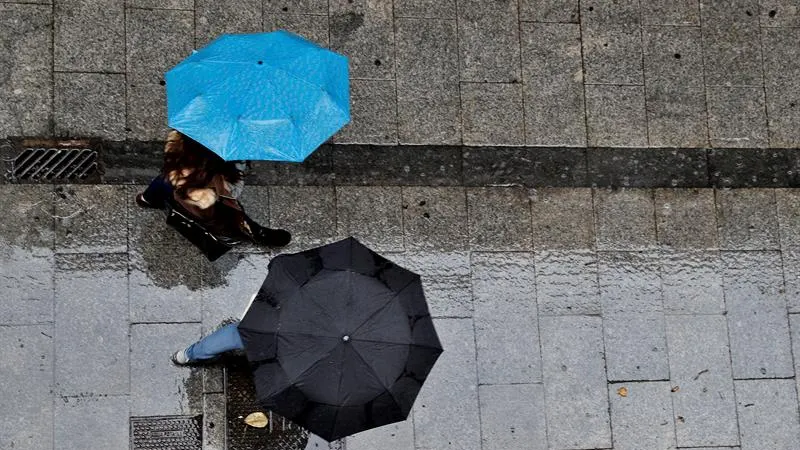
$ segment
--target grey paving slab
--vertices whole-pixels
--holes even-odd
[[[642,20],[645,25],[700,25],[700,9],[698,0],[642,0],[641,4],[642,12]]]
[[[800,349],[800,315],[794,314],[790,314],[789,317],[792,347],[794,362],[795,374],[800,373]],[[800,379],[795,375],[796,388],[800,393]]]
[[[587,133],[588,145],[595,146],[644,147],[648,144],[644,86],[590,85],[586,85],[586,101]]]
[[[519,6],[520,21],[571,23],[578,23],[580,18],[579,13],[579,0],[521,0]]]
[[[586,121],[583,80],[583,69],[579,24],[566,24],[520,23],[521,41],[523,89],[525,116],[525,140],[527,145],[559,145],[586,146]]]
[[[129,9],[126,13],[127,82],[156,84],[163,81],[165,72],[189,55],[194,47],[194,15],[191,11],[173,10],[151,10]]]
[[[766,116],[764,88],[759,87],[707,87],[707,95],[710,139],[712,147],[733,147],[760,148],[768,146],[768,136]]]
[[[787,307],[790,313],[796,313],[800,312],[800,251],[793,249],[789,249],[782,252],[782,263],[785,287]]]
[[[377,448],[381,448],[401,450],[415,450],[414,437],[413,418],[409,417],[406,421],[388,425],[356,434],[346,438],[346,448],[349,450],[373,450]]]
[[[456,4],[455,0],[398,0],[394,2],[394,13],[397,18],[435,18],[456,19]]]
[[[715,207],[715,192],[711,189],[656,189],[654,195],[656,219],[657,237],[660,245],[678,249],[704,249],[717,247],[717,237]]]
[[[800,192],[793,189],[775,189],[774,194],[776,199],[777,211],[777,215],[779,226],[779,232],[782,249],[795,249],[800,247]]]
[[[517,384],[513,385],[479,385],[479,395],[480,399],[482,450],[547,450],[546,422],[545,411],[541,406],[545,403],[543,384]]]
[[[754,0],[736,0],[729,2],[716,2],[709,0],[701,0],[702,31],[705,55],[705,71],[706,83],[711,86],[728,85],[763,85],[763,78],[758,10],[758,2]]]
[[[519,188],[491,187],[489,188],[467,188],[467,195],[469,222],[470,246],[471,250],[500,251],[523,251],[532,249],[531,213],[527,190]]]
[[[791,350],[786,303],[784,298],[780,256],[778,252],[722,252],[724,268],[723,276],[734,378],[768,378],[791,377],[794,373]]]
[[[204,367],[202,372],[203,374],[203,394],[216,393],[224,393],[224,367],[220,366],[211,366],[209,367]]]
[[[480,384],[504,384],[541,382],[541,358],[538,331],[538,318],[536,298],[536,285],[533,254],[527,253],[484,253],[474,252],[471,257],[472,289],[474,305],[474,319],[477,350],[478,380]]]
[[[796,84],[787,85],[767,86],[766,91],[766,107],[767,111],[770,148],[795,148],[800,146],[800,133],[798,129],[800,123],[800,85]]]
[[[407,249],[412,250],[436,249],[441,251],[464,250],[468,249],[467,204],[465,190],[461,188],[449,187],[403,187],[402,191],[403,201],[403,217],[405,244]]]
[[[800,54],[795,44],[800,37],[800,28],[763,28],[762,33],[762,41],[764,56],[764,69],[767,113],[770,143],[770,147],[797,147],[800,142],[800,133],[797,128],[800,123],[800,108],[796,105],[800,104],[800,84],[792,74],[797,73],[800,68],[798,61]],[[764,9],[771,6],[762,5],[762,20],[764,20]],[[773,6],[771,10],[777,12],[779,8]]]
[[[564,316],[560,317],[540,317],[540,329],[542,348],[544,389],[548,444],[550,448],[610,448],[612,444],[608,399],[606,387],[602,324],[600,317],[580,316]]]
[[[582,35],[585,82],[589,84],[644,84],[644,79],[642,61],[642,34],[639,28],[626,25],[619,25],[615,26],[605,24],[601,26],[584,26]]]
[[[676,444],[674,422],[670,400],[670,383],[665,382],[638,382],[615,384],[609,384],[608,393],[610,400],[611,421],[614,429],[614,437],[613,442],[615,450],[636,449],[676,449]],[[620,396],[617,391],[624,387],[627,391],[626,396]]]
[[[700,148],[709,146],[709,136],[705,93],[702,89],[689,91],[676,87],[659,86],[658,84],[649,84],[646,88],[647,119],[649,141],[651,146],[658,147],[683,147]]]
[[[597,249],[602,250],[631,250],[653,248],[656,244],[656,227],[654,217],[654,208],[653,191],[644,189],[595,189],[594,194],[595,219],[597,238]]]
[[[164,1],[154,0],[127,0],[125,5],[129,8],[158,9],[177,9],[190,10],[194,9],[194,0],[168,0]]]
[[[598,315],[602,312],[599,292],[597,273],[597,257],[594,252],[586,250],[545,250],[536,252],[535,259],[538,312],[542,315]]]
[[[4,356],[0,360],[0,370],[3,374],[3,381],[0,385],[0,392],[5,400],[0,410],[0,444],[3,448],[46,449],[53,449],[53,366],[54,362],[53,345],[53,326],[43,324],[23,326],[0,326],[0,347]]]
[[[128,394],[130,379],[129,368],[128,301],[127,256],[123,254],[75,254],[77,255],[56,255],[55,292],[55,371],[56,393],[60,395],[105,394]]]
[[[125,74],[91,73],[54,73],[53,117],[55,133],[59,135],[68,135],[86,137],[99,137],[112,140],[123,140],[125,136],[125,105],[126,101]]]
[[[70,450],[78,448],[89,450],[105,450],[114,448],[123,449],[129,446],[129,396],[83,397],[64,397],[56,398],[54,402],[54,448],[60,450]]]
[[[632,188],[665,187],[683,188],[704,187],[709,186],[708,166],[712,164],[705,149],[640,148],[592,148],[586,152],[588,168],[588,182],[594,186],[614,189],[619,187]]]
[[[761,10],[760,25],[763,27],[796,27],[800,26],[800,10],[792,0],[766,0],[760,2]]]
[[[166,217],[163,212],[138,207],[135,203],[135,195],[144,191],[145,185],[125,186],[122,201],[127,202],[127,246],[129,250],[142,252],[149,258],[152,254],[153,258],[165,247],[174,247],[184,242],[179,234],[166,224]]]
[[[582,25],[595,26],[602,26],[606,25],[615,26],[619,25],[630,26],[635,26],[641,24],[641,7],[639,1],[631,0],[621,0],[609,2],[602,0],[589,0],[580,2],[581,12],[581,21]]]
[[[667,346],[663,312],[635,312],[603,313],[603,326],[608,378],[611,381],[636,380],[640,381],[657,380],[665,380],[669,378],[669,366],[667,352]]]
[[[258,223],[267,226],[269,223],[269,186],[246,185],[238,199],[243,206],[247,214]],[[252,174],[257,169],[251,169],[248,175]],[[239,247],[241,250],[245,247]]]
[[[127,251],[127,216],[126,189],[122,186],[98,185],[65,185],[56,187],[55,210],[57,216],[56,227],[56,253],[119,253]]]
[[[52,34],[49,29],[52,22],[52,7],[40,5],[0,4],[0,41],[4,49],[2,62],[4,70],[0,79],[0,135],[28,135],[47,134],[51,131],[52,109],[52,50],[53,45]]]
[[[764,28],[761,35],[764,52],[763,58],[764,66],[765,86],[798,85],[798,80],[792,74],[800,70],[800,62],[796,61],[800,53],[795,44],[800,36],[800,28]]]
[[[193,2],[189,2],[189,9],[194,9],[195,15],[193,44],[198,48],[203,46],[220,35],[226,33],[253,33],[262,31],[263,11],[262,0],[233,1],[227,0],[220,1],[204,0],[200,0]]]
[[[726,320],[722,315],[667,316],[666,328],[669,351],[670,377],[671,385],[679,388],[671,394],[675,417],[680,417],[675,423],[678,446],[685,447],[739,445],[737,417]]]
[[[126,122],[126,130],[128,139],[148,141],[164,140],[169,130],[167,126],[165,87],[158,84],[128,84],[126,90],[127,105]]]
[[[458,58],[457,29],[456,20],[430,19],[396,19],[395,26],[398,120],[398,135],[400,142],[418,144],[432,143],[441,144],[455,144],[461,141],[460,103],[458,81],[459,77]]]
[[[788,449],[797,448],[800,443],[800,426],[797,419],[797,408],[795,383],[791,380],[736,380],[735,385],[741,435],[741,449],[745,450],[769,448],[774,449]]]
[[[53,24],[54,60],[54,69],[58,71],[115,72],[122,72],[126,71],[125,52],[125,0],[113,0],[100,5],[94,0],[67,0],[55,2],[53,8],[54,20]]]
[[[578,147],[513,147],[483,146],[481,147],[465,147],[461,153],[462,163],[462,183],[467,186],[525,186],[531,188],[544,188],[582,186],[587,184],[587,166],[586,149]],[[531,189],[530,196],[535,197],[537,192]]]
[[[130,321],[134,323],[145,322],[199,322],[201,318],[201,273],[197,270],[202,256],[191,250],[188,243],[176,246],[166,247],[146,248],[141,251],[130,251],[129,259]]]
[[[335,193],[332,187],[300,187],[277,186],[269,188],[270,228],[285,228],[293,234],[292,242],[286,250],[303,249],[332,242],[336,233],[336,225]]]
[[[278,12],[286,12],[298,14],[328,14],[328,0],[265,0],[264,5],[264,9],[265,13]]]
[[[169,359],[174,352],[191,344],[201,337],[199,323],[171,324],[132,324],[130,328],[130,413],[134,416],[191,415],[199,413],[200,406],[193,402],[202,402],[202,380],[197,369],[174,366]]]
[[[329,45],[330,27],[328,15],[297,14],[280,12],[280,13],[265,11],[264,18],[264,27],[265,31],[272,31],[280,29],[284,29],[302,36],[327,47]]]
[[[780,244],[775,192],[768,189],[724,189],[716,191],[716,209],[719,244],[720,248],[734,250],[755,250],[778,249]]]
[[[395,51],[394,32],[392,24],[393,14],[393,6],[391,2],[376,2],[365,0],[329,0],[330,42],[331,48],[348,56],[351,76],[355,78],[393,79],[395,67]]]
[[[241,318],[250,300],[260,287],[266,276],[270,255],[255,253],[229,253],[215,262],[214,266],[208,275],[204,273],[202,297],[202,316],[203,332],[207,333],[215,329],[223,320]]]
[[[463,141],[465,145],[524,145],[524,129],[522,83],[485,83],[463,82],[460,84],[463,131]]]
[[[462,168],[463,162],[461,146],[437,146],[435,151],[420,151],[421,147],[416,145],[383,146],[363,145],[336,146],[332,149],[333,163],[337,185],[388,185],[411,186],[461,186],[463,181]],[[316,184],[322,184],[328,180],[323,180]]]
[[[440,357],[427,379],[415,403],[413,414],[416,450],[448,449],[479,450],[481,446],[478,394],[475,361],[475,348],[472,319],[440,319],[435,321],[435,326],[443,347],[448,349]]]
[[[377,251],[404,251],[404,245],[403,240],[402,195],[400,187],[336,187],[337,220],[337,237],[342,238],[353,236],[371,248]]]
[[[478,0],[463,0],[457,3],[460,75],[462,81],[488,82],[515,82],[520,80],[520,51],[518,6],[516,2],[486,2]]]
[[[203,441],[202,448],[205,450],[225,450],[226,444],[226,404],[226,399],[224,393],[203,394]]]
[[[682,250],[661,253],[661,269],[664,309],[667,314],[721,314],[725,312],[725,305],[723,289],[722,268],[719,252],[712,250]]]
[[[595,232],[593,214],[592,193],[591,189],[583,188],[544,188],[536,190],[530,199],[532,214],[533,246],[537,251],[547,249],[593,249],[595,245]]]
[[[659,254],[655,252],[599,252],[598,279],[600,291],[600,297],[604,314],[654,312],[663,312],[663,306]]]
[[[350,80],[351,121],[347,126],[334,136],[334,141],[338,143],[371,143],[394,144],[398,143],[397,130],[397,93],[396,82],[391,80],[367,80],[354,79]]]
[[[417,273],[422,277],[424,290],[432,317],[473,317],[473,298],[472,294],[470,256],[468,252],[408,252],[400,258],[389,257],[395,262]]]

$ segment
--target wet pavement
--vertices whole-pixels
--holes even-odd
[[[381,186],[250,186],[243,201],[260,221],[293,230],[297,240],[285,251],[295,251],[352,234],[421,276],[445,351],[423,389],[409,420],[345,439],[346,449],[648,449],[691,448],[792,449],[800,447],[796,354],[800,340],[800,193],[790,189],[633,189]],[[211,264],[163,223],[163,214],[134,207],[133,196],[140,185],[2,185],[0,235],[2,260],[0,322],[1,361],[0,447],[19,449],[83,448],[128,449],[132,418],[203,415],[203,449],[223,449],[225,444],[225,395],[222,369],[186,369],[172,366],[168,355],[230,318],[241,314],[251,293],[259,287],[272,254],[243,246]],[[312,440],[311,449],[328,445]]]

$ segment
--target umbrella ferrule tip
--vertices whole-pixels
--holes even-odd
[[[344,335],[342,338],[343,341],[345,342],[349,342],[350,340],[350,336],[348,335]]]

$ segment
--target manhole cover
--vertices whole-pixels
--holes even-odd
[[[131,426],[131,450],[202,450],[202,416],[161,416],[159,417],[134,417],[130,418]]]

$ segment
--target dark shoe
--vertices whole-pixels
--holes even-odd
[[[281,229],[273,229],[265,227],[260,227],[254,231],[254,239],[257,244],[264,245],[271,247],[283,247],[289,244],[291,241],[292,236],[288,231]]]
[[[137,194],[135,198],[136,204],[140,207],[144,208],[159,209],[160,207],[149,202],[145,199],[143,194],[142,193],[138,194]]]

